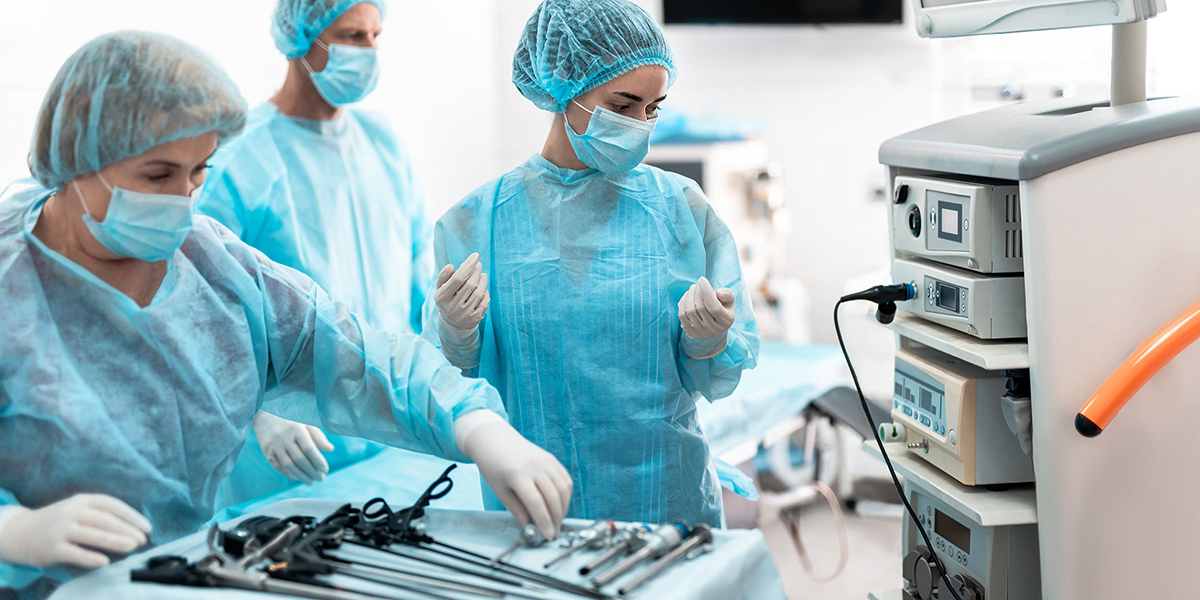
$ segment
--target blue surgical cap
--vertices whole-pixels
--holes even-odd
[[[669,71],[669,85],[675,81],[676,69],[673,54],[661,28],[645,10],[628,0],[544,0],[527,22],[513,59],[513,82],[523,95],[540,108],[554,112],[563,112],[569,101],[633,69],[647,65],[661,65]]]
[[[365,2],[371,2],[377,6],[382,17],[387,15],[384,0],[279,0],[272,17],[271,33],[277,47],[288,59],[305,56],[319,35],[344,13],[355,5]]]
[[[98,36],[75,52],[61,67],[43,100],[31,145],[29,161],[32,174],[43,186],[57,191],[76,176],[89,173],[162,144],[215,131],[221,141],[239,132],[246,122],[247,105],[236,86],[214,61],[189,43],[167,35],[137,31],[122,31]]]

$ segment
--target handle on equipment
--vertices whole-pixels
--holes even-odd
[[[1161,369],[1200,337],[1200,303],[1196,303],[1140,345],[1108,378],[1092,396],[1076,416],[1075,425],[1078,432],[1087,437],[1096,437],[1103,431],[1128,401]]]

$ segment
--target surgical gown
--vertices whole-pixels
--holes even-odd
[[[289,117],[268,101],[251,111],[247,127],[238,138],[223,146],[211,162],[213,167],[201,195],[199,211],[214,218],[273,261],[301,271],[377,329],[398,333],[420,332],[420,312],[432,275],[431,228],[424,212],[424,196],[417,183],[407,154],[382,116],[348,107],[338,119],[320,121]],[[298,484],[272,469],[257,441],[252,436],[218,497],[221,505],[233,505]],[[330,436],[336,450],[325,454],[332,471],[376,454],[384,447],[361,439]]]
[[[217,485],[229,472],[250,431],[252,418],[259,408],[331,431],[458,460],[467,460],[454,443],[453,420],[472,409],[490,408],[504,415],[498,394],[482,381],[466,379],[427,341],[411,334],[397,336],[372,329],[298,271],[273,263],[209,217],[197,217],[194,229],[170,261],[166,277],[150,304],[145,308],[47,247],[31,234],[49,192],[32,181],[12,185],[0,198],[0,297],[4,297],[3,325],[0,329],[0,501],[38,508],[81,492],[114,495],[146,515],[156,527],[150,541],[160,544],[197,531],[213,514]],[[37,570],[0,564],[0,597],[6,587],[21,587],[39,575]]]
[[[717,472],[697,419],[696,403],[700,395],[712,401],[732,394],[744,369],[754,367],[760,341],[733,239],[694,181],[644,165],[626,173],[607,175],[592,169],[577,171],[558,168],[538,154],[524,164],[472,193],[437,222],[434,235],[435,265],[458,264],[475,251],[489,276],[490,307],[482,324],[481,362],[476,372],[499,389],[513,425],[526,437],[552,453],[567,467],[575,483],[569,516],[657,523],[678,519],[721,526],[722,504]],[[677,302],[701,276],[736,293],[736,314],[725,349],[708,360],[692,359],[681,350]],[[437,303],[426,301],[424,335],[436,341]],[[488,498],[489,508],[500,508],[495,498]]]

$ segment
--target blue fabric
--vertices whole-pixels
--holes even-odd
[[[498,395],[482,381],[464,379],[432,345],[414,335],[395,336],[372,329],[298,271],[273,263],[210,218],[198,217],[194,230],[168,264],[168,273],[149,306],[143,307],[38,241],[31,233],[50,191],[31,183],[12,185],[0,198],[0,295],[6,299],[0,336],[0,484],[21,505],[38,508],[81,492],[117,496],[148,517],[154,525],[151,543],[160,544],[194,532],[213,516],[217,485],[229,472],[260,408],[291,420],[455,460],[467,460],[454,443],[453,420],[472,409],[490,408],[504,414]]]
[[[122,31],[99,36],[76,51],[62,66],[44,97],[30,150],[31,174],[46,188],[58,190],[76,176],[99,170],[103,166],[140,154],[156,146],[176,140],[215,131],[222,140],[240,130],[245,122],[247,104],[236,87],[220,67],[195,47],[179,39],[157,33]]]
[[[352,108],[331,122],[290,118],[269,102],[253,109],[244,133],[224,146],[210,162],[213,166],[201,194],[199,212],[213,217],[274,262],[300,270],[378,330],[400,333],[421,331],[421,307],[433,278],[431,251],[432,229],[424,211],[424,194],[417,182],[409,157],[382,116]],[[267,461],[256,440],[249,441],[229,481],[221,487],[220,505],[232,505],[299,484],[277,473]],[[332,471],[380,452],[382,445],[336,436],[330,438],[336,449],[325,455]]]
[[[307,54],[316,38],[344,13],[355,5],[365,2],[370,2],[378,7],[382,17],[386,17],[386,6],[384,0],[279,0],[272,16],[271,34],[277,48],[288,58],[298,58]]]
[[[434,241],[436,265],[458,264],[475,251],[489,276],[490,307],[483,322],[481,363],[476,372],[501,390],[512,424],[525,436],[558,457],[575,481],[570,516],[660,523],[678,519],[719,526],[722,514],[720,484],[695,408],[699,395],[716,401],[733,393],[743,371],[756,365],[759,337],[733,239],[693,181],[646,165],[615,175],[559,169],[537,154],[521,166],[472,193],[437,222]],[[736,318],[724,350],[709,360],[694,360],[681,351],[677,302],[702,275],[736,293]],[[426,301],[424,335],[436,341],[437,303]]]
[[[514,54],[512,81],[522,94],[540,108],[557,113],[563,113],[569,101],[640,66],[659,65],[667,68],[669,74],[668,87],[676,80],[675,58],[660,27],[644,9],[627,0],[544,0],[527,22]]]

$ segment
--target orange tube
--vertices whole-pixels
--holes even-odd
[[[1168,363],[1200,337],[1200,302],[1191,307],[1140,345],[1108,378],[1092,396],[1077,415],[1075,422],[1076,429],[1085,437],[1094,437],[1100,434],[1127,402],[1156,374]]]

